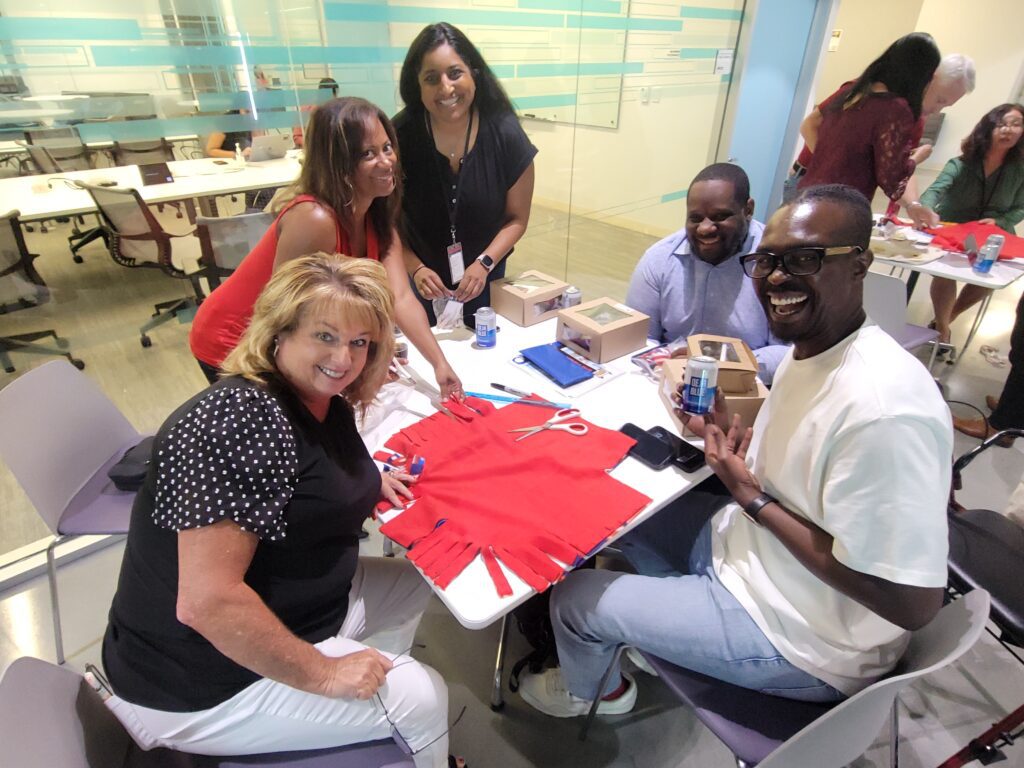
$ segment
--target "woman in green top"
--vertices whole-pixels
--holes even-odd
[[[1024,219],[1024,163],[1022,159],[1024,124],[1024,106],[1008,103],[990,110],[961,144],[962,156],[950,160],[938,177],[921,198],[921,203],[937,212],[942,220],[957,223],[976,221],[997,226],[1013,234],[1015,225]],[[961,314],[984,298],[991,289],[966,284],[957,296],[955,280],[935,277],[931,284],[931,297],[935,314],[934,327],[940,332],[940,341],[950,342],[950,325]]]

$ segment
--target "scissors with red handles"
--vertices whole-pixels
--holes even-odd
[[[584,436],[589,430],[588,426],[581,422],[561,423],[580,415],[580,410],[573,408],[559,409],[548,421],[533,427],[527,427],[509,430],[509,432],[526,432],[521,436],[516,438],[516,442],[520,441],[545,430],[560,430],[576,436]]]

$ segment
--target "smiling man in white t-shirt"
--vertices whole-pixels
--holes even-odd
[[[863,279],[873,258],[868,248],[872,215],[866,198],[848,186],[813,187],[771,217],[757,251],[742,258],[777,338],[793,343],[752,430],[690,418],[691,426],[705,434],[708,463],[732,497],[716,504],[712,496],[688,494],[621,541],[638,575],[599,571],[575,572],[554,589],[551,612],[561,666],[522,681],[522,697],[544,713],[565,717],[585,713],[590,697],[603,696],[598,712],[621,713],[633,708],[637,687],[630,677],[612,673],[606,690],[596,690],[618,644],[634,645],[682,666],[746,687],[801,700],[828,701],[851,695],[891,671],[905,649],[910,631],[926,625],[941,607],[947,560],[946,500],[949,488],[952,435],[949,411],[924,366],[866,318],[862,304]]]

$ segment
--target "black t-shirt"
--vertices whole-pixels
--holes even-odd
[[[458,202],[455,222],[457,239],[462,245],[465,266],[469,266],[485,250],[504,223],[507,193],[527,169],[537,152],[513,113],[484,116],[477,112],[475,118],[480,120],[476,142],[467,155],[458,175]],[[446,249],[452,243],[448,206],[456,176],[452,171],[447,158],[436,150],[422,111],[412,112],[405,109],[394,118],[404,175],[403,202],[405,234],[411,247],[423,263],[438,273],[449,288],[453,288]],[[488,254],[497,260],[507,254]]]
[[[381,479],[356,429],[351,407],[336,397],[322,425],[288,391],[235,377],[220,381],[183,404],[159,429],[147,478],[135,501],[124,557],[103,646],[103,661],[116,694],[133,703],[165,711],[197,711],[216,706],[259,679],[258,675],[226,658],[201,635],[176,620],[178,576],[177,531],[229,519],[260,538],[244,580],[294,634],[314,644],[338,633],[347,612],[347,597],[358,559],[358,531],[379,497]]]

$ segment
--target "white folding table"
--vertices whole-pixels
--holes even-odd
[[[582,418],[613,431],[630,421],[644,429],[658,425],[676,430],[669,414],[658,395],[657,385],[625,356],[605,366],[618,375],[579,397],[572,397],[545,378],[512,361],[520,349],[555,340],[555,319],[525,329],[500,316],[496,347],[489,349],[476,348],[471,331],[436,332],[442,348],[467,390],[503,395],[488,385],[493,381],[536,393],[554,402],[567,402],[580,409]],[[502,565],[513,593],[510,597],[499,597],[480,555],[444,590],[428,581],[440,599],[462,625],[470,629],[481,629],[502,620],[491,700],[492,709],[502,707],[502,681],[509,612],[537,593]],[[689,474],[673,467],[655,471],[629,456],[611,471],[611,476],[651,497],[651,502],[606,542],[611,543],[710,475],[708,467]],[[422,417],[397,408],[362,434],[371,453],[383,447],[386,438]],[[427,381],[434,381],[431,367],[410,344],[410,363]],[[426,415],[434,412],[425,396],[406,390],[407,406]],[[553,412],[538,408],[538,424]]]

